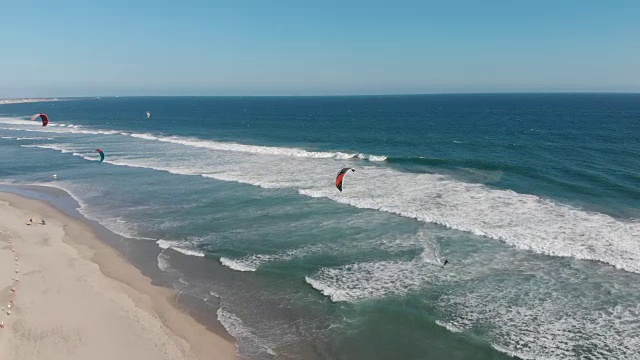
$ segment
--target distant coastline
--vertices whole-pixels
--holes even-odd
[[[193,95],[115,95],[98,96],[92,95],[84,95],[69,97],[65,96],[61,97],[39,98],[0,98],[0,105],[5,104],[12,104],[42,102],[55,102],[75,100],[98,100],[118,98],[275,98],[364,98],[369,97],[373,98],[388,97],[420,97],[463,96],[513,96],[532,95],[537,96],[560,95],[571,96],[582,95],[580,96],[589,95],[595,96],[600,95],[619,95],[636,96],[640,95],[639,91],[616,92],[596,91],[538,91],[540,92],[533,91],[529,92],[525,91],[514,91],[510,92],[455,92],[411,93],[354,93],[318,94],[230,94],[221,95],[219,94]]]
[[[19,98],[15,99],[0,99],[0,105],[7,104],[25,103],[44,102],[48,102],[59,101],[59,99],[57,98]]]

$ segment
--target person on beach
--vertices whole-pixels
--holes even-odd
[[[46,224],[44,219],[41,219],[41,223],[42,225],[46,225]]]

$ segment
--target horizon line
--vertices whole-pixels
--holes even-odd
[[[6,97],[0,98],[0,100],[44,100],[71,99],[108,98],[158,97],[233,97],[237,98],[242,97],[335,97],[366,97],[370,96],[374,97],[395,96],[415,96],[438,95],[529,95],[562,94],[569,95],[592,94],[606,94],[635,95],[640,94],[640,91],[549,91],[513,91],[511,92],[445,92],[423,93],[380,93],[364,94],[360,93],[346,94],[315,94],[311,95],[289,94],[272,95],[262,94],[238,95],[91,95],[69,96],[21,97]]]

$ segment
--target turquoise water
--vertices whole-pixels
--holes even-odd
[[[6,184],[40,184],[65,189],[81,204],[81,213],[133,241],[156,242],[162,249],[156,264],[175,288],[205,300],[219,299],[221,307],[216,316],[238,341],[239,353],[246,358],[449,359],[486,358],[632,358],[640,346],[639,306],[640,274],[640,96],[619,94],[523,94],[515,95],[458,95],[279,98],[106,98],[0,106],[0,180]],[[357,169],[346,177],[343,193],[337,191],[332,181],[343,165]],[[45,129],[27,118],[35,112],[47,112],[52,122]],[[95,147],[105,150],[105,163],[99,164]],[[440,265],[444,258],[451,261],[443,270]]]

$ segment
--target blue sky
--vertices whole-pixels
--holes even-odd
[[[589,91],[640,92],[640,1],[543,0],[533,1],[278,1],[121,1],[0,1],[0,97],[143,95],[304,95],[554,91]]]

